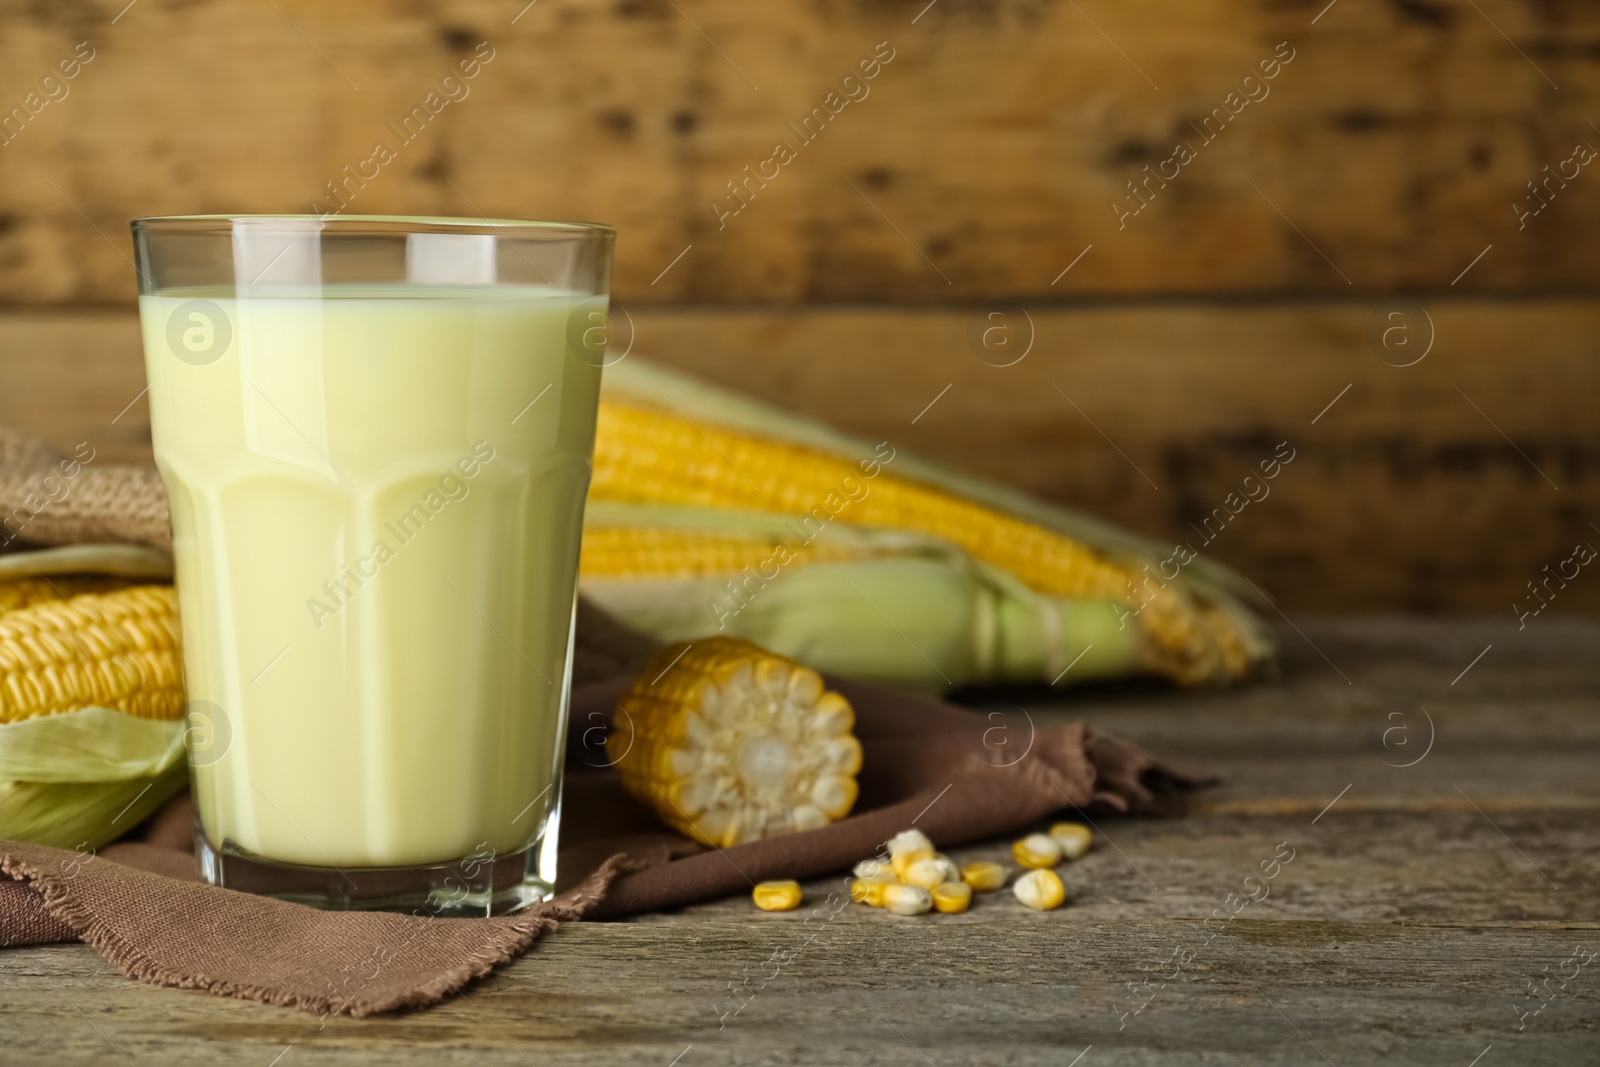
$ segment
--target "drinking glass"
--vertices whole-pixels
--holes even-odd
[[[209,883],[329,908],[404,910],[443,916],[506,914],[549,896],[555,875],[578,557],[597,413],[613,230],[598,224],[367,216],[182,216],[133,222],[154,454],[169,494],[189,712],[189,756],[200,875]]]

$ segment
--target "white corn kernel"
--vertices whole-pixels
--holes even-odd
[[[989,892],[999,889],[1004,885],[1007,875],[1006,869],[998,864],[985,861],[979,861],[965,865],[960,872],[960,880],[978,892]]]
[[[971,886],[960,882],[945,882],[932,890],[930,895],[934,906],[939,912],[949,914],[965,912],[970,905],[973,890]]]
[[[762,882],[754,887],[752,896],[757,907],[766,911],[786,911],[795,909],[800,904],[802,896],[801,888],[797,882],[791,880]]]
[[[1065,857],[1069,860],[1078,859],[1090,849],[1092,841],[1092,835],[1088,827],[1074,823],[1057,823],[1050,827],[1049,834],[1060,846]]]
[[[890,864],[874,859],[860,861],[854,868],[852,872],[857,879],[870,883],[891,883],[899,881]]]
[[[1059,907],[1065,899],[1065,888],[1059,877],[1052,869],[1035,869],[1020,877],[1014,885],[1014,892],[1018,900],[1028,907],[1040,910],[1049,910]]]
[[[917,886],[903,885],[885,885],[883,892],[883,906],[892,913],[905,916],[921,915],[932,908],[932,898],[927,890]]]
[[[1017,862],[1024,867],[1035,869],[1052,868],[1061,861],[1063,853],[1061,845],[1053,838],[1046,834],[1034,833],[1014,843],[1013,850]]]
[[[891,858],[906,852],[925,850],[930,856],[935,852],[933,844],[921,831],[914,829],[908,829],[897,834],[888,840],[887,849]]]
[[[944,867],[936,857],[916,861],[909,865],[901,879],[905,884],[916,886],[931,891],[936,887],[950,880]]]
[[[912,829],[898,833],[888,841],[887,847],[891,858],[891,864],[897,877],[904,880],[911,865],[934,856],[932,842],[920,831]]]

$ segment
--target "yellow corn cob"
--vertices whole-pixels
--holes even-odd
[[[11,593],[24,606],[0,614],[0,722],[9,722],[96,705],[122,711],[138,718],[176,720],[185,714],[176,601],[172,587],[141,585],[108,592],[46,597],[37,587]],[[95,584],[91,580],[51,578],[61,593]]]
[[[125,587],[130,584],[129,580],[112,576],[86,574],[48,577],[27,576],[0,583],[0,615],[44,601],[60,601],[86,592],[105,592]]]
[[[773,552],[772,538],[729,536],[684,529],[633,527],[587,527],[584,531],[580,561],[580,574],[586,578],[652,578],[736,574],[746,567],[754,569]],[[859,559],[869,553],[853,546],[826,544],[819,541],[803,548],[794,563],[815,563]]]
[[[862,747],[851,733],[854,713],[842,696],[825,690],[819,674],[747,641],[720,637],[666,647],[619,702],[607,748],[629,793],[655,810],[666,823],[706,844],[723,847],[823,826],[846,815],[856,799]]]
[[[1186,683],[1212,679],[1222,667],[1241,674],[1250,662],[1238,635],[1221,648],[1212,628],[1230,631],[1232,623],[1220,613],[1202,614],[1174,583],[1163,584],[1110,560],[1084,544],[1008,514],[881,468],[869,482],[855,461],[821,450],[701,422],[692,423],[668,409],[607,399],[599,407],[591,499],[754,509],[803,517],[816,512],[832,521],[913,530],[950,540],[981,560],[1007,571],[1036,591],[1061,597],[1120,601],[1139,611],[1131,620],[1148,639],[1147,665]],[[846,499],[847,486],[866,486],[866,493]]]

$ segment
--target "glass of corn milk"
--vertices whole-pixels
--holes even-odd
[[[578,557],[600,384],[613,230],[602,225],[437,218],[195,215],[134,221],[154,454],[169,493],[189,711],[189,751],[200,873],[209,883],[330,908],[403,910],[442,916],[504,914],[549,896],[554,883]]]

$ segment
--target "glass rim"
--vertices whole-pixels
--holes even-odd
[[[309,224],[348,232],[387,233],[432,232],[482,233],[506,236],[508,230],[518,234],[554,234],[575,237],[585,236],[612,239],[616,231],[612,226],[598,222],[577,221],[497,219],[442,216],[267,214],[211,214],[148,216],[131,219],[130,226],[135,233],[150,230],[219,232],[218,223],[256,223],[263,229],[270,229],[273,223],[289,224],[294,229],[307,229]]]

